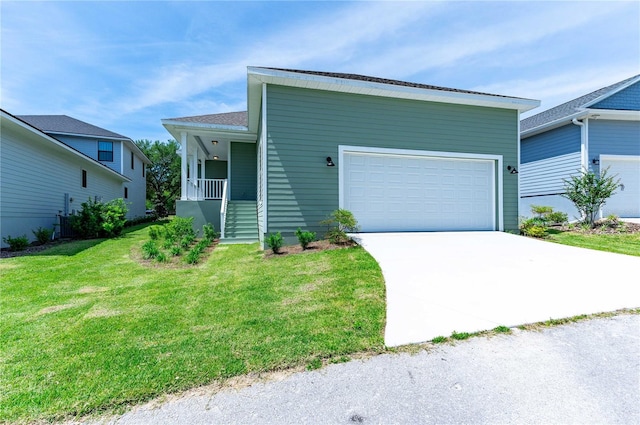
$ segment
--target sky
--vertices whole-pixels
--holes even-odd
[[[0,107],[13,115],[65,114],[134,139],[167,140],[172,136],[162,127],[160,119],[246,110],[247,66],[257,66],[351,73],[540,100],[541,107],[522,116],[530,115],[640,73],[640,2],[592,1],[588,2],[524,1],[497,2],[483,1],[360,1],[352,2],[330,1],[52,1],[42,2],[1,0],[0,5]]]

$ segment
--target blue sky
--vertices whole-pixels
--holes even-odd
[[[526,2],[522,1],[500,2],[382,2],[284,2],[148,1],[114,2],[106,1],[42,2],[0,1],[1,36],[1,107],[13,114],[65,114],[136,139],[168,140],[171,136],[161,125],[160,119],[246,109],[246,66],[262,66],[351,73],[542,100],[539,111],[640,73],[640,2]]]

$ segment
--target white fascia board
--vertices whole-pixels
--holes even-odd
[[[243,131],[248,132],[248,128],[244,126],[238,126],[217,124],[203,123],[190,122],[173,120],[167,119],[160,120],[165,128],[168,126],[173,126],[179,129],[195,129],[193,128],[200,129],[226,130],[235,131]]]
[[[588,118],[597,119],[623,120],[634,121],[640,121],[640,111],[630,110],[620,110],[598,109],[588,109],[583,112],[588,112]]]
[[[619,92],[640,81],[640,75],[631,80],[625,84],[620,86],[614,90],[610,91],[588,102],[582,106],[586,108],[599,102]]]
[[[547,131],[569,124],[574,119],[583,119],[587,118],[594,119],[600,119],[621,120],[636,121],[640,120],[640,111],[623,110],[589,109],[581,108],[575,113],[547,123],[543,125],[526,130],[521,133],[521,138],[527,138],[538,134]]]
[[[247,127],[239,126],[229,126],[195,123],[189,123],[167,120],[162,120],[162,123],[166,130],[180,143],[180,131],[208,133],[222,137],[237,139],[239,141],[251,141],[255,142],[257,137],[257,133],[252,133],[248,131]]]
[[[2,111],[1,115],[3,120],[5,119],[9,121],[9,122],[25,131],[29,132],[45,141],[49,142],[61,149],[79,158],[90,165],[98,168],[116,177],[125,182],[131,182],[132,180],[124,175],[119,173],[94,159],[82,153],[49,135],[25,123],[9,114]]]
[[[253,79],[257,82],[303,88],[367,95],[425,101],[510,109],[526,112],[540,106],[540,101],[536,100],[451,91],[429,89],[366,81],[315,75],[253,67],[248,67],[249,80]]]

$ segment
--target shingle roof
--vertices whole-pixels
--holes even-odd
[[[129,140],[129,138],[119,134],[93,125],[65,115],[18,115],[17,117],[45,133],[64,134],[74,134],[123,139]]]
[[[521,131],[525,131],[555,121],[560,120],[565,117],[569,117],[577,112],[587,104],[595,99],[615,90],[640,76],[640,74],[624,80],[577,98],[527,118],[521,121]]]
[[[247,113],[245,110],[240,112],[234,112],[204,115],[185,117],[167,119],[167,121],[173,121],[206,124],[220,125],[235,126],[241,126],[246,127],[248,122]]]
[[[472,94],[505,98],[513,98],[513,96],[506,96],[467,90],[458,89],[422,84],[397,80],[374,77],[356,74],[314,71],[279,68],[261,67],[264,69],[313,75],[322,76],[332,78],[336,78],[385,84],[400,86],[419,88],[423,89]]]

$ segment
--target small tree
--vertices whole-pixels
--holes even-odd
[[[564,179],[565,187],[564,185],[565,193],[561,195],[570,200],[575,206],[582,216],[583,222],[593,228],[596,217],[600,209],[613,194],[620,185],[618,180],[613,176],[608,176],[608,167],[597,175],[592,171],[581,170],[580,174],[571,176],[569,179]]]

